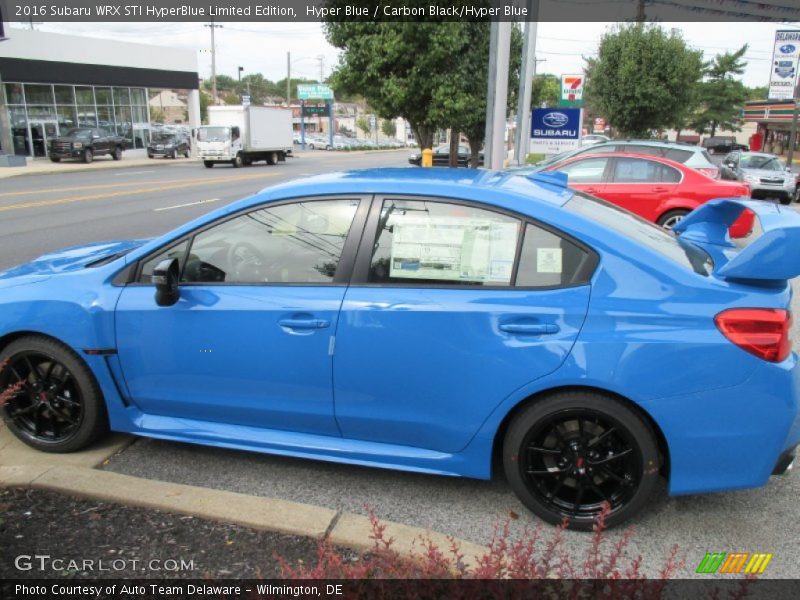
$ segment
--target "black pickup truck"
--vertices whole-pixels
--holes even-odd
[[[121,160],[124,140],[121,136],[112,135],[102,128],[81,127],[67,130],[64,135],[53,139],[51,143],[49,157],[54,162],[58,162],[63,158],[78,158],[87,163],[91,163],[95,156],[106,154],[111,155],[114,160]]]

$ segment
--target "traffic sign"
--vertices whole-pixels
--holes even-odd
[[[328,116],[328,105],[316,106],[303,105],[303,112],[304,116]]]
[[[251,96],[249,95],[242,95],[242,105],[245,106],[249,106],[251,103]]]
[[[328,85],[320,84],[298,84],[297,91],[298,99],[303,100],[312,99],[331,100],[334,98],[332,89]]]

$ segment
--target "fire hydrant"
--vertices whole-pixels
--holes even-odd
[[[421,167],[433,167],[433,152],[431,148],[426,148],[422,150],[421,157]]]

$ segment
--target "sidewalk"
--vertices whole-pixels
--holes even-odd
[[[110,169],[119,169],[141,167],[145,166],[149,167],[180,164],[198,164],[198,160],[181,158],[174,160],[161,158],[149,159],[144,150],[124,151],[121,161],[115,161],[109,156],[97,156],[92,163],[87,164],[77,160],[64,160],[58,163],[54,163],[48,159],[40,158],[28,159],[26,167],[10,167],[0,168],[0,179],[24,175],[60,174]]]
[[[372,530],[368,517],[342,511],[289,501],[141,478],[105,471],[100,468],[113,456],[125,450],[135,438],[120,434],[113,434],[84,451],[67,454],[55,454],[36,451],[16,439],[6,427],[0,426],[0,488],[28,488],[52,491],[72,496],[193,516],[214,521],[319,540],[325,537],[334,545],[367,551],[373,547]],[[440,533],[398,523],[382,521],[387,527],[387,537],[394,538],[393,548],[403,554],[424,551],[419,540],[429,538],[441,548],[450,548],[451,538]],[[470,565],[487,550],[483,546],[457,539],[466,561]]]

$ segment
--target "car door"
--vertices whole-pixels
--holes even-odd
[[[335,416],[345,438],[416,447],[451,453],[463,449],[495,407],[513,391],[558,369],[569,354],[586,315],[595,256],[590,250],[547,227],[480,205],[440,199],[377,197],[373,205],[356,263],[354,278],[345,295],[337,331],[334,358]]]
[[[547,170],[560,171],[567,174],[569,187],[599,197],[604,197],[607,168],[609,164],[609,158],[596,156],[576,159],[566,163],[552,167]]]
[[[102,129],[93,129],[93,144],[95,149],[94,154],[97,155],[106,153],[110,152],[110,148],[108,134]]]
[[[645,158],[614,157],[609,170],[609,179],[606,185],[603,198],[644,218],[654,222],[664,212],[660,209],[669,199],[675,196],[681,177],[679,172],[656,161]]]
[[[122,292],[116,311],[116,330],[119,360],[132,404],[146,413],[198,420],[331,435],[339,435],[333,416],[331,351],[338,315],[366,211],[365,200],[358,198],[304,200],[268,205],[230,217],[190,235],[141,262],[137,284],[128,285]],[[154,300],[154,287],[148,282],[154,266],[167,257],[179,258],[181,266],[180,300],[172,306],[158,307]]]

